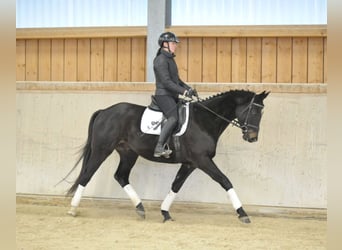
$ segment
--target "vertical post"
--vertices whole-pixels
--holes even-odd
[[[159,47],[158,42],[159,35],[165,31],[165,27],[171,26],[171,0],[148,0],[148,11],[147,34],[147,39],[146,46],[147,44],[146,52],[147,50],[146,57],[146,82],[154,82],[153,60]]]

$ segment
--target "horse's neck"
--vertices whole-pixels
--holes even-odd
[[[219,137],[227,127],[230,123],[227,121],[231,121],[236,118],[235,117],[235,111],[236,105],[233,98],[231,98],[228,96],[219,96],[221,97],[217,97],[210,100],[205,104],[216,116],[212,121],[213,121],[213,125],[210,126],[215,126],[215,128],[211,127],[210,129],[211,131],[215,130],[215,134],[214,136],[218,139]]]
[[[214,99],[209,102],[208,102],[207,106],[216,113],[230,120],[236,118],[231,115],[236,113],[234,111],[236,105],[233,98],[231,98],[228,96],[222,96]]]

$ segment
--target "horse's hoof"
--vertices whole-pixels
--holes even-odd
[[[174,220],[170,215],[168,211],[162,210],[161,211],[161,212],[164,218],[163,223],[167,222],[168,221],[174,221]]]
[[[71,207],[69,211],[68,210],[67,214],[73,216],[74,217],[78,216],[77,215],[76,207]]]
[[[163,223],[170,221],[174,221],[175,220],[171,217],[167,218],[164,218]]]
[[[248,216],[239,216],[239,220],[242,222],[247,224],[251,223],[251,222]]]
[[[140,210],[136,210],[136,212],[139,216],[140,218],[145,219],[145,212]]]
[[[143,206],[142,203],[139,203],[136,207],[136,213],[141,217],[139,218],[145,219],[145,211]]]

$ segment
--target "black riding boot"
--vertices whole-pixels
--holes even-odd
[[[172,152],[173,151],[169,149],[165,149],[165,143],[171,134],[177,122],[173,117],[170,117],[162,128],[158,141],[154,151],[154,157],[159,157],[163,156],[166,158],[170,157],[169,156]]]

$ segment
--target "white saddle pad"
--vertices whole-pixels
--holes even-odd
[[[147,107],[144,112],[142,116],[140,127],[142,132],[146,134],[160,135],[161,129],[160,122],[162,121],[163,115],[161,111],[154,111]],[[189,103],[185,103],[186,116],[185,121],[181,128],[179,132],[177,132],[176,136],[180,136],[184,134],[186,130],[188,124],[189,116]]]

